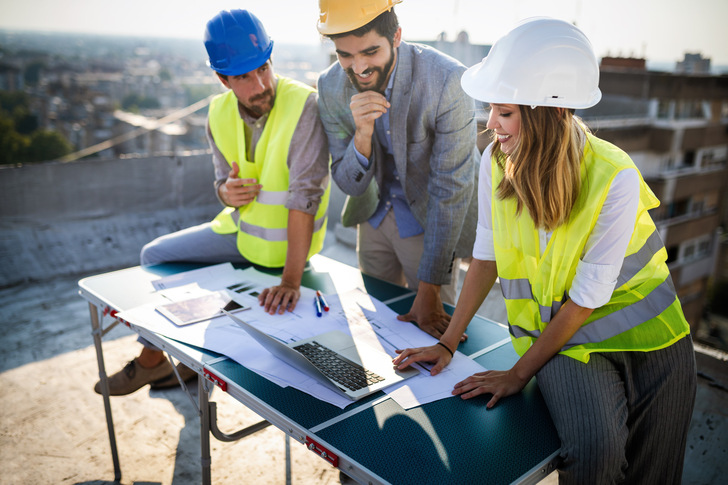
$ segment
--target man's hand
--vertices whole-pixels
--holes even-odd
[[[239,167],[237,162],[233,162],[231,171],[229,173],[227,181],[218,188],[221,200],[228,206],[233,207],[241,207],[254,201],[263,185],[257,184],[257,179],[244,179],[238,178],[239,172]]]
[[[407,314],[398,316],[397,319],[401,321],[413,321],[424,331],[438,339],[442,336],[449,324],[451,316],[445,312],[440,295],[440,286],[420,281],[416,297],[410,310]],[[465,341],[468,336],[464,334],[460,341]]]
[[[272,315],[276,313],[283,314],[286,310],[293,311],[300,297],[300,285],[294,285],[281,280],[281,284],[262,291],[258,298],[260,305],[264,306],[264,310],[268,313]]]
[[[371,154],[371,141],[374,130],[374,124],[375,120],[382,116],[389,108],[390,104],[382,94],[374,91],[365,91],[354,95],[351,99],[350,107],[354,120],[356,129],[354,140],[357,151],[368,159]]]

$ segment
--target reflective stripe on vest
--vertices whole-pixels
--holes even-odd
[[[262,204],[273,205],[284,205],[288,197],[288,191],[269,191],[261,190],[256,197],[255,201]]]
[[[671,278],[669,277],[656,288],[645,298],[581,327],[561,349],[566,350],[575,346],[590,343],[598,343],[631,329],[659,315],[675,302],[676,295]],[[509,332],[516,338],[525,337],[538,338],[542,332],[538,329],[530,331],[509,322]]]
[[[251,224],[240,219],[240,215],[238,211],[234,211],[230,215],[238,229],[250,235],[252,235],[268,241],[281,242],[287,241],[287,228],[268,228]],[[314,233],[323,228],[326,221],[326,215],[324,215],[315,220],[313,229]]]

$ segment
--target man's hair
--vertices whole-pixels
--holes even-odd
[[[398,19],[394,11],[394,6],[392,8],[384,12],[368,23],[363,26],[348,32],[326,35],[332,40],[351,35],[358,37],[362,37],[373,30],[379,35],[388,39],[391,45],[394,41],[394,37],[399,26]]]
[[[537,227],[553,230],[568,221],[572,209],[581,190],[580,164],[586,128],[575,117],[572,110],[549,107],[539,107],[532,109],[527,106],[519,105],[521,120],[518,144],[510,156],[503,154],[494,132],[495,148],[495,156],[498,164],[504,172],[504,176],[497,188],[496,194],[501,200],[516,197],[518,214],[525,206]]]

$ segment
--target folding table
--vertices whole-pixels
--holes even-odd
[[[557,434],[535,381],[531,381],[521,393],[502,399],[493,409],[485,409],[489,397],[483,396],[467,400],[453,397],[405,410],[382,392],[341,409],[292,388],[282,388],[225,356],[173,340],[127,323],[133,330],[200,375],[197,407],[200,415],[202,472],[203,484],[211,482],[210,434],[223,441],[239,439],[272,424],[360,483],[426,484],[459,483],[535,483],[552,471],[556,463],[560,445]],[[101,340],[118,322],[117,313],[150,302],[154,290],[151,282],[161,277],[201,267],[193,264],[165,264],[145,268],[135,267],[85,278],[79,281],[80,295],[89,302],[92,331],[96,350],[116,481],[121,476]],[[402,315],[410,309],[415,294],[407,289],[364,275],[351,266],[317,255],[312,258],[302,280],[303,285],[327,293],[342,292],[358,286]],[[477,315],[467,329],[469,337],[458,349],[488,369],[509,369],[518,358],[509,342],[507,327]],[[221,433],[216,424],[216,403],[208,400],[215,385],[262,417],[264,421],[232,434]]]

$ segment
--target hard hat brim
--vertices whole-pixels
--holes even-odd
[[[235,76],[242,75],[255,70],[261,67],[269,60],[272,54],[274,42],[271,40],[268,48],[258,56],[256,58],[247,60],[244,62],[225,68],[216,68],[212,66],[208,58],[206,64],[217,73],[228,76]]]

